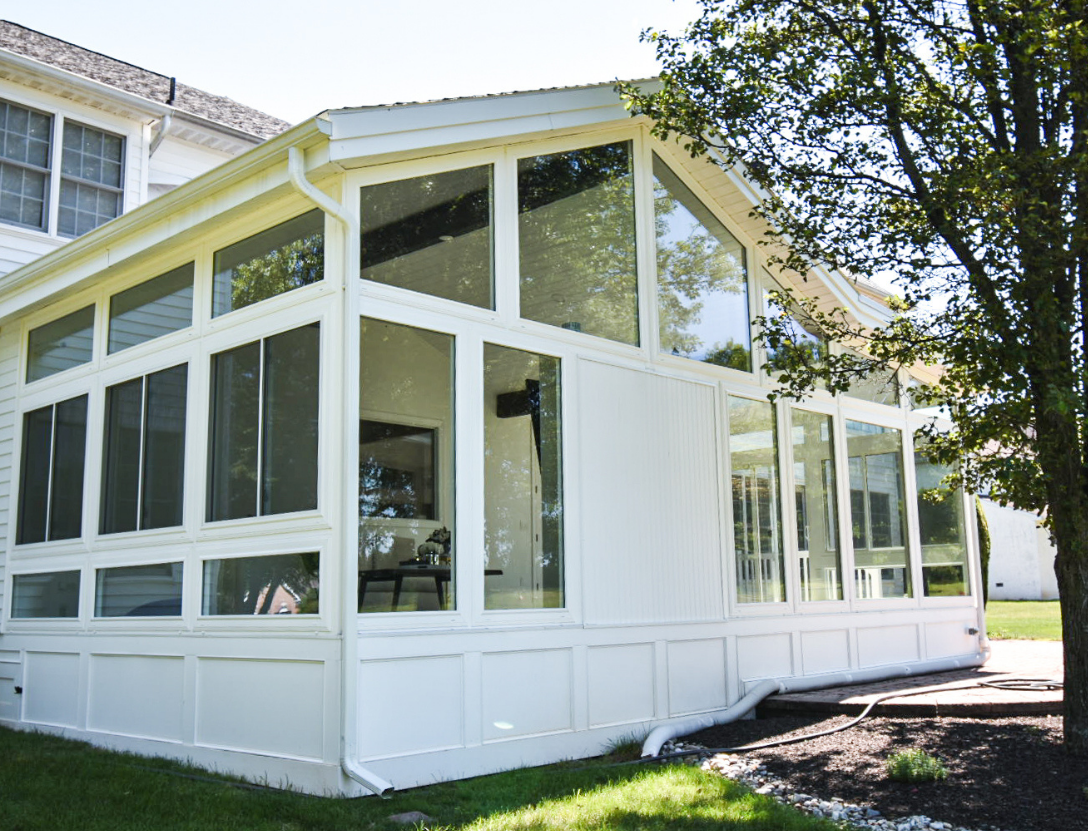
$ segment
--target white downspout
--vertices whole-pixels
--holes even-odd
[[[358,655],[357,650],[358,629],[357,614],[357,551],[355,546],[345,545],[343,550],[341,645],[341,680],[340,767],[347,776],[379,796],[386,796],[394,789],[392,784],[359,765],[356,759],[356,742],[358,713],[357,674]],[[344,233],[343,250],[345,263],[341,288],[343,292],[343,333],[348,333],[359,326],[356,304],[353,300],[357,295],[350,279],[354,262],[351,255],[354,241],[360,237],[356,218],[340,204],[309,182],[305,175],[304,154],[299,148],[292,146],[288,148],[288,174],[292,187],[341,224]],[[338,405],[342,414],[348,412],[348,393],[354,386],[348,377],[358,366],[345,351],[344,356],[345,376],[338,385],[340,389]],[[345,483],[353,481],[357,474],[352,470],[346,453],[339,453],[342,463],[340,482]]]
[[[157,133],[152,140],[149,147],[148,157],[152,156],[159,147],[171,128],[172,122],[172,113],[167,112],[160,121]]]
[[[871,669],[850,671],[801,678],[768,679],[760,682],[736,703],[727,709],[663,723],[652,730],[644,742],[641,755],[645,757],[658,755],[663,745],[670,739],[741,719],[769,695],[817,690],[829,687],[878,682],[898,677],[921,675],[982,665],[989,657],[988,646],[974,655],[957,658],[931,660],[919,663],[876,667]]]

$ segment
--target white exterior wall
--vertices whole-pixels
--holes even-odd
[[[358,244],[326,222],[326,280],[212,320],[209,315],[212,252],[312,207],[289,193],[280,161],[119,241],[116,265],[97,276],[84,261],[59,276],[79,293],[56,299],[34,288],[40,304],[6,324],[9,350],[34,327],[93,301],[104,321],[110,295],[195,258],[197,265],[194,327],[105,358],[101,322],[93,363],[30,385],[0,366],[19,396],[12,420],[16,445],[23,412],[85,391],[90,397],[84,536],[79,540],[17,547],[7,533],[3,587],[10,590],[12,574],[77,568],[82,574],[81,616],[73,620],[13,620],[5,601],[0,643],[0,719],[137,751],[167,755],[311,790],[359,793],[337,767],[342,738],[354,745],[360,762],[399,788],[595,753],[610,739],[645,731],[656,720],[725,708],[754,680],[977,654],[976,597],[923,597],[908,410],[816,395],[806,406],[835,416],[839,432],[846,416],[903,430],[914,597],[896,600],[855,600],[849,578],[843,601],[799,603],[796,545],[787,542],[785,604],[736,604],[725,403],[729,394],[765,397],[760,377],[654,353],[652,244],[640,241],[641,343],[632,347],[519,319],[516,287],[515,154],[500,148],[394,168],[383,167],[335,176],[345,211],[358,211],[360,185],[443,167],[495,163],[497,309],[480,309],[357,280]],[[342,616],[357,556],[356,450],[358,322],[345,312],[449,334],[455,338],[456,567],[450,610]],[[302,514],[215,523],[204,522],[211,355],[315,319],[322,323],[320,509]],[[486,343],[554,356],[561,362],[564,512],[564,608],[487,610],[480,554],[485,550],[483,356]],[[185,526],[179,529],[106,536],[97,534],[105,388],[185,360],[189,365]],[[201,616],[201,568],[205,559],[320,549],[322,560],[321,614],[293,619],[218,619]],[[158,621],[93,618],[94,572],[99,566],[168,561],[185,563],[183,614]],[[523,156],[616,140],[608,134],[548,136],[549,143],[518,145]],[[650,139],[640,128],[625,124],[617,136],[635,141],[636,161],[649,162]],[[849,500],[844,443],[840,441],[837,504],[843,517]],[[340,700],[342,633],[352,643],[344,668],[358,694]],[[652,227],[648,181],[638,182],[641,228]],[[791,536],[793,499],[783,499],[782,534]],[[788,443],[780,441],[780,471],[791,471]],[[755,259],[752,240],[723,213]],[[977,585],[977,561],[971,554],[971,585]],[[763,293],[751,282],[753,311]],[[17,476],[17,458],[0,478]],[[0,464],[4,430],[0,405]]]
[[[1000,505],[983,497],[982,503],[989,524],[991,539],[988,597],[995,600],[1050,600],[1058,598],[1057,578],[1054,569],[1055,550],[1049,539],[1049,534],[1040,526],[1038,517],[1031,512]]]
[[[173,137],[168,133],[149,160],[148,169],[148,198],[159,196],[232,158],[230,154],[198,145]]]

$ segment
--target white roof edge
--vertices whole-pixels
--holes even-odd
[[[111,241],[139,231],[140,226],[149,225],[206,197],[209,192],[221,189],[264,168],[278,163],[290,146],[313,146],[305,140],[315,138],[326,139],[316,119],[308,119],[241,155],[229,160],[164,194],[126,213],[42,256],[0,278],[0,297],[8,307],[8,298],[39,279],[77,262],[92,249],[109,246]],[[15,311],[6,307],[4,317]]]
[[[144,112],[154,120],[170,114],[175,118],[192,123],[205,129],[209,128],[232,137],[254,142],[265,141],[262,137],[185,110],[132,93],[107,84],[0,47],[0,53],[4,61],[81,90]]]

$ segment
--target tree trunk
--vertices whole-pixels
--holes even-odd
[[[1077,755],[1088,756],[1088,536],[1082,522],[1074,529],[1063,528],[1061,523],[1055,523],[1054,539],[1058,551],[1055,564],[1059,590],[1063,636],[1065,681],[1064,692],[1064,740],[1066,749]],[[1088,514],[1088,504],[1082,510]]]

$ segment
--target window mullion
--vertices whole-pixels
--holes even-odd
[[[140,439],[138,459],[137,484],[136,524],[137,530],[143,530],[144,485],[146,444],[148,421],[149,376],[143,376],[142,381],[141,408],[140,419]]]
[[[263,516],[263,497],[264,483],[263,478],[264,454],[266,441],[265,394],[268,339],[264,338],[260,342],[258,370],[258,416],[256,450],[256,471],[255,516]]]
[[[59,113],[53,117],[52,132],[49,155],[49,167],[50,171],[49,180],[47,212],[48,216],[46,230],[50,235],[56,235],[58,230],[61,177],[61,161],[63,142],[64,116]]]
[[[46,509],[45,518],[44,539],[47,541],[51,539],[52,523],[52,504],[55,469],[56,442],[57,436],[57,404],[54,403],[51,407],[50,442],[49,473],[47,480]]]

